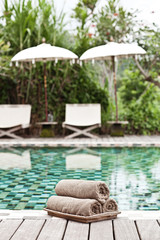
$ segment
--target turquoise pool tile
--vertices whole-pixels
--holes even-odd
[[[40,198],[48,198],[49,196],[49,194],[41,194]]]
[[[25,197],[31,197],[33,194],[26,193],[24,196]]]
[[[18,195],[18,194],[12,199],[17,200],[21,200],[21,198],[25,195]]]
[[[0,193],[0,199],[4,199],[9,193],[10,192],[4,192]]]
[[[52,194],[56,192],[54,190],[50,191],[44,190],[44,192],[43,193],[51,195],[49,194]]]
[[[16,185],[15,188],[16,189],[20,190],[21,189],[24,187],[21,185]]]
[[[53,188],[53,186],[46,186],[45,189],[48,190],[52,190]]]
[[[35,205],[35,203],[33,202],[28,202],[26,205],[26,207],[34,207]]]
[[[47,199],[40,199],[36,202],[39,203],[46,203]]]
[[[5,185],[3,183],[0,187],[0,190],[5,190],[8,186],[9,185]]]
[[[0,209],[7,209],[7,205],[9,204],[5,203],[0,203]]]
[[[30,199],[30,197],[22,197],[21,201],[26,202],[28,202]]]
[[[36,204],[38,201],[37,199],[30,199],[29,202],[30,203]]]
[[[36,205],[35,207],[34,205],[34,210],[41,210],[45,207],[42,205]]]
[[[12,187],[7,187],[5,190],[5,192],[8,192],[12,191]]]
[[[25,186],[31,186],[32,184],[32,182],[29,183],[28,181],[26,184],[25,182]]]
[[[39,195],[37,196],[41,195],[42,191],[39,189],[37,189],[34,194],[35,195]]]
[[[21,189],[17,192],[21,193],[25,193],[24,194],[29,191],[28,190],[27,188],[22,188],[24,189]]]
[[[27,203],[25,202],[21,202],[17,204],[14,209],[17,210],[19,210],[24,209]]]
[[[13,198],[8,196],[6,196],[5,199],[7,202],[10,201],[12,201]]]
[[[8,203],[11,204],[18,204],[19,202],[19,200],[15,199],[14,199],[10,202]]]

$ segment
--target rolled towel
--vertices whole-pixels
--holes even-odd
[[[68,196],[76,198],[80,198],[95,199],[99,201],[99,202],[103,204],[109,197],[109,189],[105,183],[101,181],[97,181],[81,180],[75,180],[69,179],[71,180],[63,180],[59,181],[55,188],[55,191],[57,195],[64,196]]]
[[[102,207],[103,207],[103,212],[107,212],[118,211],[118,206],[115,200],[113,199],[107,199],[105,203],[104,203]]]
[[[64,213],[72,214],[74,215],[89,216],[97,214],[102,213],[102,206],[98,201],[91,199],[79,199],[70,197],[58,196],[52,196],[48,199],[47,204],[47,208],[52,210]]]

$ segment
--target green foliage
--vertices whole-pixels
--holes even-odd
[[[135,24],[135,13],[128,12],[121,6],[119,6],[119,0],[108,0],[107,4],[101,9],[100,14],[99,12],[100,16],[96,16],[97,27],[98,31],[100,45],[106,43],[106,41],[110,41],[113,40],[116,42],[121,42],[127,39],[128,35],[133,33],[133,27]]]
[[[127,69],[128,70],[125,70],[124,74],[121,80],[121,84],[122,86],[120,88],[121,98],[124,104],[128,105],[132,100],[137,101],[141,95],[145,90],[148,84],[143,81],[143,77],[136,68],[131,68],[131,70]]]
[[[94,44],[95,44],[95,39],[92,39],[92,35],[93,34],[89,33],[89,28],[90,24],[94,21],[94,13],[93,13],[96,6],[97,0],[92,1],[90,0],[80,0],[74,10],[74,15],[73,13],[72,17],[77,20],[79,24],[78,23],[77,29],[77,33],[75,37],[75,51],[77,55],[81,56],[85,50],[86,51],[89,48]]]
[[[145,70],[146,68],[149,75],[151,75],[153,79],[156,79],[159,74],[160,76],[160,28],[154,25],[151,27],[146,26],[141,29],[141,28],[139,29],[138,34],[135,40],[137,41],[137,43],[145,49],[147,53],[143,58],[141,62],[141,64]]]
[[[75,14],[74,17],[77,18],[77,19],[81,24],[82,22],[81,27],[83,29],[86,22],[86,20],[88,16],[87,11],[87,7],[86,7],[80,2],[79,2],[74,10]]]
[[[144,59],[140,59],[141,63],[145,70],[154,79],[159,82],[160,68],[160,29],[155,26],[153,28],[145,27],[141,28],[138,26],[135,34],[134,32],[136,23],[135,18],[135,12],[129,12],[119,5],[119,0],[110,0],[106,1],[106,5],[96,14],[96,8],[97,0],[79,0],[72,16],[78,25],[74,35],[66,30],[64,22],[65,14],[62,12],[57,16],[54,6],[54,0],[39,0],[35,2],[30,0],[13,0],[9,5],[7,0],[3,0],[3,14],[0,19],[0,65],[1,69],[0,74],[0,104],[29,103],[32,105],[32,121],[35,122],[45,119],[45,114],[43,72],[43,62],[36,63],[35,67],[29,63],[20,64],[17,68],[9,66],[10,59],[20,50],[40,44],[44,37],[47,43],[69,49],[76,53],[79,56],[88,49],[97,45],[103,44],[107,41],[113,40],[119,42],[124,42],[136,40],[148,53]],[[104,67],[96,65],[84,64],[81,68],[78,64],[71,65],[66,61],[59,61],[55,66],[53,62],[47,62],[47,79],[48,107],[50,112],[53,113],[54,119],[60,122],[64,121],[64,112],[66,103],[100,103],[102,107],[102,122],[106,123],[107,120],[112,118],[111,113],[115,112],[113,104],[108,95],[108,83],[104,84],[104,88],[101,87],[98,79],[101,77],[103,79],[111,65],[105,65],[109,68],[104,72]],[[129,65],[125,60],[125,65],[118,69],[119,75],[122,80],[117,83],[119,103],[121,104],[120,119],[127,119],[129,122],[128,132],[132,133],[145,134],[156,133],[160,130],[159,123],[160,109],[159,111],[160,96],[159,89],[148,83],[146,83],[131,61]],[[90,32],[90,27],[94,24],[95,34]],[[122,77],[121,72],[127,68],[128,68]],[[43,134],[48,136],[48,132]]]
[[[55,103],[52,107],[53,114],[56,119],[61,123],[64,119],[64,114],[65,104],[68,103],[100,103],[102,107],[102,113],[106,113],[108,106],[108,94],[106,90],[101,88],[99,84],[97,84],[92,73],[88,71],[89,69],[85,67],[80,68],[78,64],[74,68],[70,68],[65,80],[59,81],[59,79],[55,79],[51,82],[53,83],[54,81],[54,90],[55,91],[51,92],[50,100]],[[50,106],[51,108],[51,103]]]
[[[13,2],[10,8],[5,5],[4,7],[8,9],[4,9],[4,13],[3,18],[5,19],[6,23],[3,30],[4,32],[3,37],[4,41],[9,41],[13,50],[14,48],[13,54],[27,47],[31,46],[31,37],[33,33],[36,23],[37,9],[33,9],[32,6],[32,1],[28,0],[26,4],[25,2],[27,1],[23,0],[19,0],[21,1],[15,1],[13,5]]]
[[[82,0],[83,4],[87,7],[93,12],[93,11],[95,8],[97,1],[98,0]]]
[[[121,88],[119,89],[123,103],[124,112],[122,113],[123,117],[129,121],[129,124],[128,129],[130,133],[143,134],[147,134],[156,133],[160,131],[159,118],[160,120],[160,111],[159,107],[160,101],[160,92],[158,88],[157,88],[152,84],[147,83],[143,81],[143,77],[140,74],[138,70],[134,71],[133,72],[133,68],[132,71],[125,71],[125,75],[123,79],[122,80],[123,84]]]
[[[45,138],[47,138],[54,137],[54,133],[52,129],[42,129],[40,136],[40,137]]]
[[[16,84],[10,77],[10,69],[9,65],[10,57],[9,58],[8,53],[10,50],[10,45],[5,43],[1,38],[0,40],[0,69],[1,67],[0,76],[0,104],[5,103],[9,103],[13,101],[16,97],[15,95],[16,95],[13,89],[16,88]]]

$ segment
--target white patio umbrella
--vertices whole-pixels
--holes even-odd
[[[46,68],[46,62],[49,61],[54,61],[57,63],[58,60],[63,60],[72,59],[74,63],[75,59],[78,59],[78,56],[71,51],[67,49],[49,45],[51,44],[42,43],[42,44],[32,47],[25,49],[17,53],[11,60],[13,62],[17,62],[15,63],[22,62],[31,62],[33,63],[42,61],[44,64],[44,78],[45,98],[45,107],[46,121],[48,121],[48,112],[47,93],[47,87]]]
[[[81,57],[80,56],[80,60],[86,61],[95,59],[96,60],[112,60],[113,75],[114,85],[115,100],[116,108],[116,122],[118,122],[118,106],[117,99],[116,82],[115,63],[115,57],[119,58],[126,57],[134,56],[139,55],[145,54],[146,52],[145,50],[136,44],[132,43],[132,44],[127,43],[123,43],[109,42],[107,44],[95,47],[92,48],[83,53]]]

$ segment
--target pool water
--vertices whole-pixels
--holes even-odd
[[[0,209],[29,209],[40,210],[45,207],[47,199],[56,192],[54,190],[56,184],[62,179],[75,179],[98,180],[102,180],[109,186],[110,192],[110,196],[117,201],[120,210],[160,210],[160,148],[98,148],[86,149],[64,148],[16,148],[14,149],[0,149]]]

